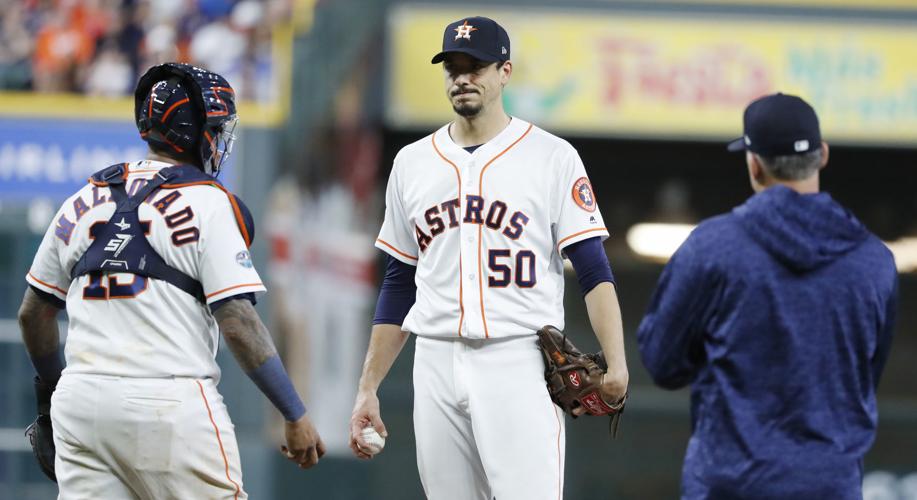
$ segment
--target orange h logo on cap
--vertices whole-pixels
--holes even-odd
[[[458,26],[454,29],[457,33],[454,40],[458,40],[460,38],[465,38],[470,40],[470,35],[472,31],[478,30],[468,23],[466,19],[463,24],[464,25]]]

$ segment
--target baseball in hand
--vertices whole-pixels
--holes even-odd
[[[385,440],[372,426],[362,428],[361,436],[366,445],[362,450],[371,455],[378,454],[384,448]]]

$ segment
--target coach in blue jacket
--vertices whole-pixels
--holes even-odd
[[[874,441],[877,424],[876,388],[889,351],[896,308],[897,274],[892,255],[854,216],[825,193],[819,193],[819,173],[828,161],[828,146],[822,142],[815,110],[799,97],[775,93],[752,102],[744,113],[745,136],[729,145],[730,151],[744,151],[751,184],[756,194],[729,213],[703,221],[676,252],[664,270],[637,335],[642,359],[657,384],[671,390],[691,384],[692,433],[683,466],[682,499],[862,499],[863,457]]]

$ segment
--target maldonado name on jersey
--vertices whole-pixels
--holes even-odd
[[[182,196],[182,191],[173,190],[162,194],[158,200],[152,201],[159,192],[155,191],[143,202],[152,206],[164,217],[167,227],[172,230],[171,239],[174,245],[181,246],[198,240],[200,235],[197,226],[185,227],[194,219],[195,213],[190,205],[176,210],[169,210],[173,203]],[[108,191],[105,187],[92,186],[89,203],[80,195],[72,200],[72,220],[68,218],[66,213],[62,213],[56,222],[55,235],[68,246],[72,235],[78,221],[91,210],[111,201],[110,197],[100,191]],[[139,191],[147,183],[149,179],[139,178],[132,180],[127,192],[130,197]]]

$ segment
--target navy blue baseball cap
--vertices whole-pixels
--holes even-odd
[[[510,42],[509,37],[505,29],[492,19],[478,16],[466,18],[451,23],[445,28],[443,37],[442,50],[432,58],[431,63],[436,64],[442,62],[448,52],[463,52],[481,61],[494,62],[510,60]]]
[[[821,138],[818,118],[814,109],[800,97],[779,93],[755,99],[745,110],[743,119],[744,127],[744,136],[728,143],[727,150],[732,151],[742,151],[746,150],[769,157],[808,153],[821,147]]]

